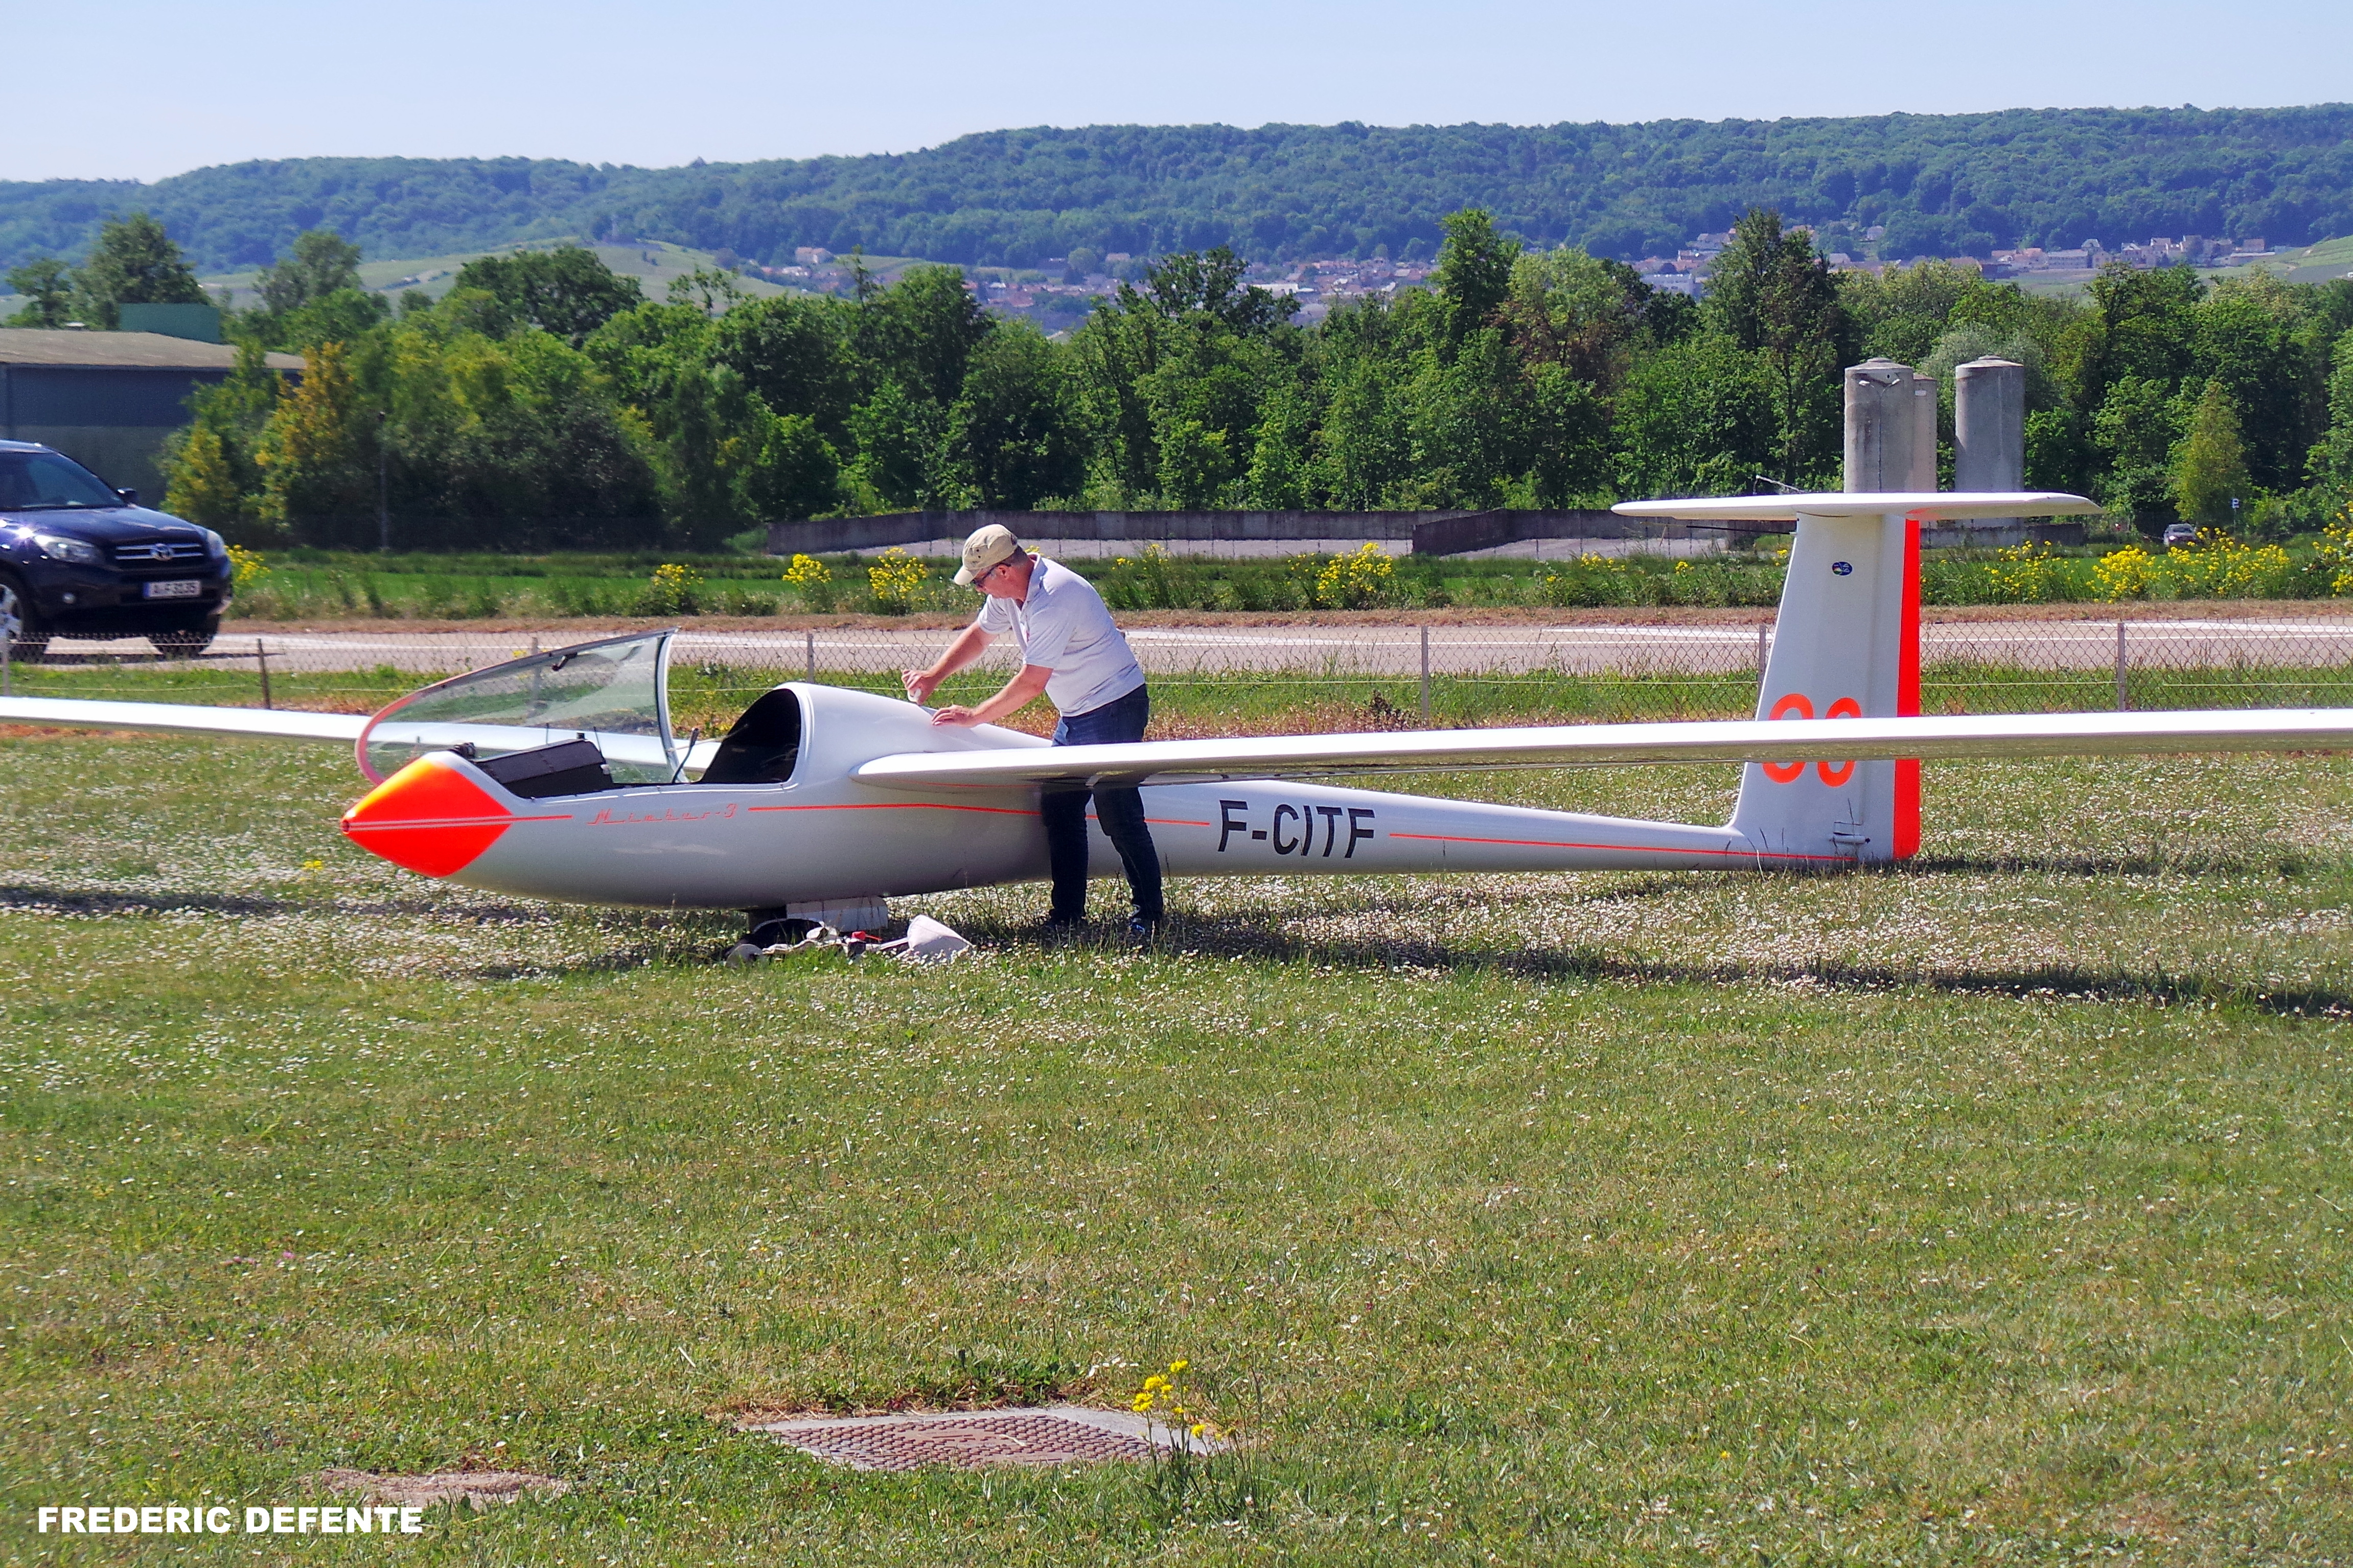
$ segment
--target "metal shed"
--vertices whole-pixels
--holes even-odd
[[[148,503],[161,505],[164,485],[159,452],[167,435],[189,421],[188,398],[196,388],[224,381],[235,364],[235,348],[150,332],[30,329],[0,329],[0,438],[44,443],[77,459],[117,487],[136,487]],[[301,357],[271,353],[266,362],[274,369],[300,374]]]

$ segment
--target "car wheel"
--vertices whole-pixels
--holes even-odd
[[[152,633],[147,639],[159,654],[174,658],[194,658],[206,651],[217,636],[219,626],[218,617],[215,616],[195,626]]]
[[[15,662],[37,663],[46,658],[50,639],[46,625],[38,619],[19,584],[10,578],[0,575],[0,638],[7,642],[10,657]]]

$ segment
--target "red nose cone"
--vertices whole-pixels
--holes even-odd
[[[451,876],[476,859],[494,843],[513,818],[485,792],[455,772],[422,758],[394,774],[345,814],[341,824],[346,836],[367,851],[420,874],[437,878]]]

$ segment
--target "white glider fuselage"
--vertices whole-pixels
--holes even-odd
[[[882,898],[1045,878],[1048,864],[1036,787],[883,789],[850,777],[857,765],[887,754],[1043,744],[1014,731],[937,729],[915,705],[843,689],[793,683],[802,710],[800,752],[786,783],[654,784],[543,798],[517,796],[472,763],[450,752],[431,752],[392,778],[345,816],[346,832],[375,854],[462,884],[519,895],[610,905],[742,909]],[[1155,785],[1144,796],[1155,843],[1170,877],[1755,866],[1757,851],[1732,830],[1552,812],[1283,780]],[[1117,856],[1098,827],[1092,835],[1094,873],[1116,875]],[[1791,865],[1831,858],[1783,855],[1771,863]]]

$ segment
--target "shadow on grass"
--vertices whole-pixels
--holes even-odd
[[[301,900],[261,896],[183,892],[148,894],[114,889],[83,889],[0,884],[0,910],[99,915],[157,915],[198,912],[240,917],[272,917],[296,915],[397,916],[464,920],[485,924],[542,924],[551,918],[546,912],[513,904],[455,904],[421,900],[349,901],[329,898]]]
[[[1786,963],[1692,963],[1624,957],[1589,948],[1504,950],[1488,946],[1450,946],[1411,936],[1379,942],[1306,939],[1240,915],[1181,920],[1156,946],[1166,955],[1318,965],[1349,969],[1494,973],[1541,982],[1595,981],[1642,985],[1715,985],[1758,983],[1853,992],[1925,989],[1952,994],[2180,1005],[2236,1006],[2281,1016],[2353,1017],[2353,993],[2328,987],[2264,988],[2199,975],[2099,971],[2066,965],[2008,968],[1895,966],[1831,961]],[[984,946],[1048,952],[1134,951],[1132,944],[1093,936],[1042,936],[1029,926],[996,929],[976,921],[965,933]]]
[[[1904,876],[2039,874],[2072,878],[2116,877],[2266,875],[2298,877],[2327,868],[2328,858],[2287,851],[2253,857],[2227,854],[2184,854],[2177,850],[2152,851],[2123,855],[2053,854],[1977,857],[1957,856],[1919,857],[1898,865],[1866,868],[1865,874]]]

